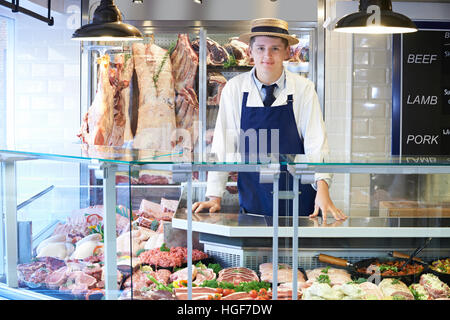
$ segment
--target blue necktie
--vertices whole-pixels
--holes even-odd
[[[273,84],[268,86],[266,85],[264,85],[262,86],[265,91],[266,94],[263,102],[265,107],[268,107],[272,105],[272,104],[276,99],[273,93],[274,93],[274,91],[277,86],[277,84]]]

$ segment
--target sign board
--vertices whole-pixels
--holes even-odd
[[[450,155],[450,22],[415,22],[419,29],[418,32],[393,36],[393,79],[392,154],[403,156],[413,155],[418,156],[437,156]]]

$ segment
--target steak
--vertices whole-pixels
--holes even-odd
[[[226,268],[219,271],[217,281],[220,282],[228,282],[237,285],[242,282],[259,281],[258,275],[253,270],[243,267],[229,267],[231,268]]]
[[[228,53],[229,55],[233,55],[234,56],[236,61],[239,66],[245,66],[250,65],[250,57],[248,51],[248,46],[246,43],[239,40],[238,37],[233,37],[229,39],[229,42],[224,45],[224,47]]]
[[[49,274],[45,280],[46,286],[51,289],[57,289],[67,281],[68,275],[68,268],[65,266]]]
[[[222,65],[229,60],[229,55],[226,49],[219,44],[215,41],[207,37],[206,41],[207,49],[206,55],[207,61],[207,65],[218,66]],[[199,51],[199,38],[198,38],[192,42],[192,48],[198,55]]]

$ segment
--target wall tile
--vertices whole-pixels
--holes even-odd
[[[386,109],[386,104],[383,102],[377,102],[367,101],[365,102],[355,101],[353,105],[353,117],[371,117],[369,118],[378,117],[385,117]]]
[[[374,66],[374,67],[381,66],[389,66],[391,63],[391,57],[392,53],[389,51],[380,51],[372,50],[370,53],[370,64]]]
[[[383,35],[361,35],[355,34],[354,39],[354,44],[355,48],[369,48],[384,49],[388,49],[388,44],[387,37],[389,36]]]
[[[372,135],[380,135],[387,134],[389,133],[390,125],[390,120],[388,119],[369,119],[369,123],[370,133]]]
[[[353,137],[352,146],[352,151],[354,152],[367,153],[375,153],[373,152],[384,153],[385,151],[385,137],[383,136],[355,136]]]
[[[369,52],[367,51],[355,51],[354,56],[354,64],[357,65],[368,65],[369,63]]]
[[[372,99],[377,99],[390,100],[392,97],[392,87],[389,85],[370,85],[369,91],[370,93],[369,97]]]
[[[370,198],[369,193],[370,195],[369,188],[367,187],[356,187],[352,186],[351,191],[351,200],[352,204],[369,204],[370,202]]]
[[[353,187],[368,187],[370,183],[370,178],[368,174],[352,174],[350,178]]]
[[[352,122],[352,134],[355,135],[368,135],[369,133],[369,119],[364,119],[366,118],[362,119],[353,119]]]
[[[352,92],[353,96],[353,99],[357,100],[362,99],[367,99],[368,97],[368,86],[353,86]]]
[[[372,68],[368,69],[364,68],[358,68],[354,70],[354,81],[356,82],[369,83],[386,83],[387,80],[386,69],[382,68],[376,68],[378,69]]]

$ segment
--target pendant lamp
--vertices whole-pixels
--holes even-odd
[[[118,7],[114,4],[113,0],[102,0],[94,13],[92,23],[82,26],[73,33],[72,38],[73,40],[92,41],[129,41],[142,40],[143,36],[141,32],[136,27],[122,22],[122,15]]]
[[[349,14],[341,18],[335,25],[334,31],[348,33],[388,34],[399,33],[408,33],[417,31],[417,28],[413,22],[407,17],[401,14],[392,11],[392,0],[359,0],[359,11],[355,13]]]

